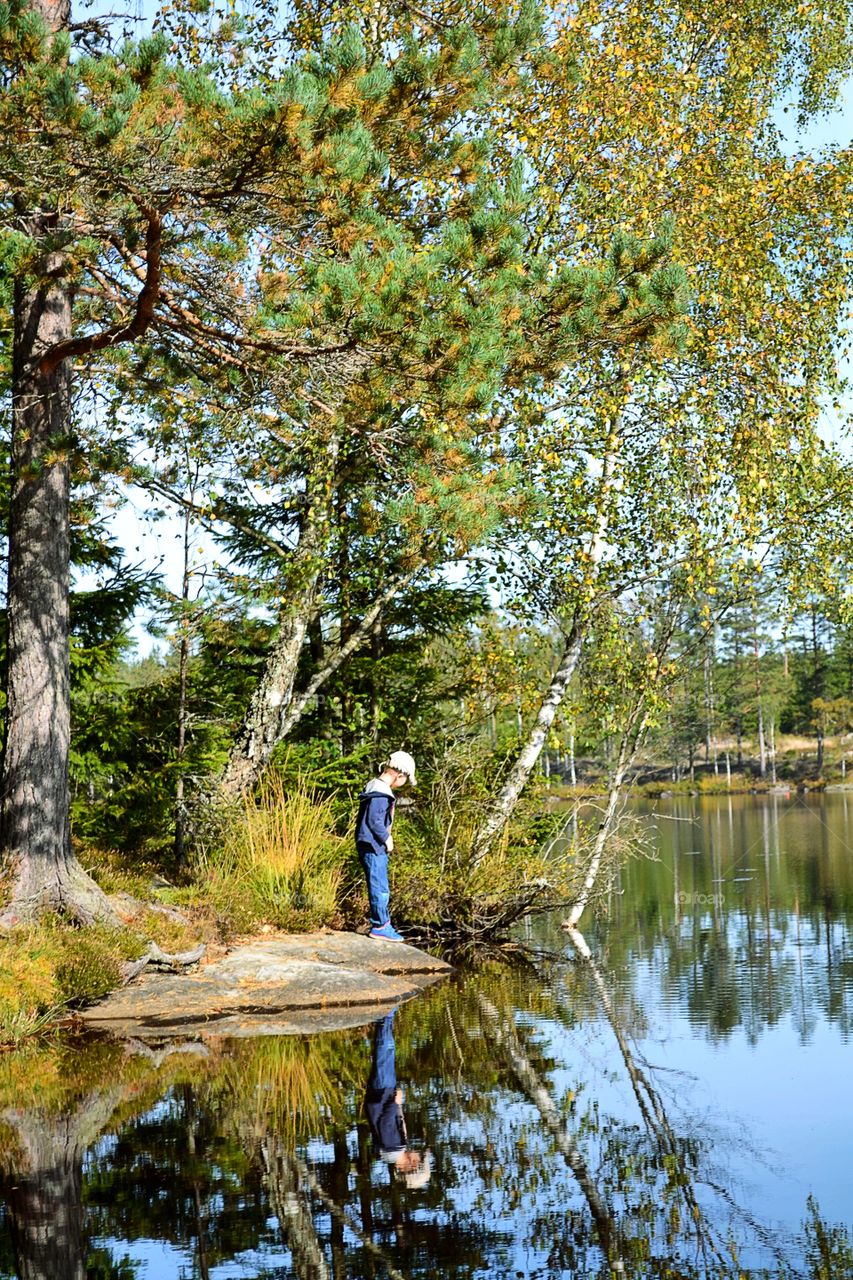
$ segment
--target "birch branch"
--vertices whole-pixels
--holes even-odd
[[[477,999],[484,1018],[484,1030],[494,1046],[499,1049],[522,1091],[535,1106],[577,1181],[595,1223],[602,1249],[612,1270],[620,1274],[624,1273],[624,1263],[620,1255],[618,1240],[618,1227],[614,1221],[612,1212],[601,1196],[575,1140],[568,1130],[546,1086],[525,1054],[514,1027],[482,993],[478,993]]]

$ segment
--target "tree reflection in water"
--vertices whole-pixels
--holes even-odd
[[[839,1280],[853,1273],[853,1256],[846,1231],[823,1224],[816,1205],[807,1206],[805,1250],[780,1242],[742,1212],[714,1166],[716,1136],[686,1132],[668,1111],[651,1069],[638,1057],[609,983],[579,935],[574,940],[580,960],[551,982],[547,974],[489,965],[400,1009],[393,1024],[306,1039],[267,1037],[228,1043],[150,1048],[99,1043],[32,1050],[0,1060],[0,1172],[5,1228],[0,1234],[0,1276],[32,1280],[125,1280],[144,1273],[165,1280],[191,1275],[207,1280],[225,1265],[231,1277],[297,1276],[302,1280],[413,1280],[417,1277],[645,1278]],[[555,1060],[545,1031],[562,1025],[581,1029],[602,1013],[615,1037],[615,1061],[636,1102],[636,1124],[608,1113],[598,1097],[567,1087],[566,1065]],[[377,1097],[377,1037],[396,1033],[396,1081],[406,1085],[406,1147],[435,1150],[431,1177],[407,1182],[380,1159],[364,1107],[366,1087]],[[761,1257],[760,1265],[739,1264],[747,1257]],[[152,1241],[161,1250],[152,1269]]]

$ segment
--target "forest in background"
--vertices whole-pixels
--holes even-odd
[[[440,611],[451,588],[437,583],[420,619],[387,617],[369,652],[347,665],[329,685],[282,749],[278,766],[295,785],[301,775],[320,792],[341,793],[343,819],[364,779],[398,740],[412,749],[428,783],[451,779],[465,767],[495,772],[516,756],[553,665],[557,643],[551,633],[511,624],[491,610],[486,593],[465,595],[466,615],[454,618]],[[844,780],[853,746],[853,634],[812,601],[779,632],[780,600],[763,594],[748,606],[736,606],[710,630],[688,609],[673,636],[665,700],[640,746],[631,780],[644,783],[706,780],[702,786],[721,790],[781,782],[813,786]],[[182,692],[180,634],[175,632],[168,648],[140,661],[118,658],[108,674],[75,690],[72,782],[74,829],[101,846],[168,859],[173,854],[176,793],[180,776],[190,792],[221,766],[264,650],[267,625],[230,616],[223,606],[197,614],[183,689],[183,711],[189,731],[179,754],[176,729]],[[583,667],[572,682],[543,747],[534,786],[536,804],[561,783],[586,791],[606,788],[614,741],[596,718],[596,687]]]
[[[39,0],[0,9],[0,177],[7,563],[2,821],[7,929],[47,909],[114,928],[117,910],[103,892],[166,872],[186,901],[219,884],[217,920],[294,924],[359,917],[358,876],[345,836],[354,793],[390,748],[412,750],[422,775],[393,889],[403,918],[441,931],[493,932],[532,908],[588,901],[611,841],[619,794],[644,760],[683,774],[715,752],[755,757],[772,778],[782,734],[835,739],[850,727],[848,526],[852,475],[846,449],[826,439],[826,416],[843,417],[850,290],[851,148],[797,148],[781,126],[786,111],[802,130],[832,109],[853,63],[848,6],[625,4],[602,0],[552,5],[302,1],[280,13],[275,5],[164,4],[147,30]],[[111,536],[108,515],[130,487],[184,522],[182,591],[171,594]],[[538,779],[568,757],[597,761],[604,818],[562,856],[552,852]],[[127,635],[139,609],[157,609],[167,645],[162,656],[134,662]],[[258,894],[242,916],[234,910],[249,871]],[[69,575],[83,571],[98,585],[68,593]]]

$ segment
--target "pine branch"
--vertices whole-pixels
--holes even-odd
[[[143,286],[138,296],[134,314],[130,322],[113,326],[98,333],[56,343],[41,356],[38,362],[38,373],[46,378],[65,360],[133,340],[143,335],[151,323],[160,294],[161,281],[162,214],[159,210],[147,209],[148,224],[146,236],[146,268]]]

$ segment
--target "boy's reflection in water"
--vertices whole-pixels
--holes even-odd
[[[365,1109],[372,1136],[382,1159],[392,1167],[397,1177],[410,1189],[422,1187],[429,1181],[431,1166],[431,1154],[428,1150],[423,1155],[409,1146],[402,1106],[403,1094],[397,1083],[393,1026],[394,1012],[375,1024],[371,1070],[365,1097]]]

